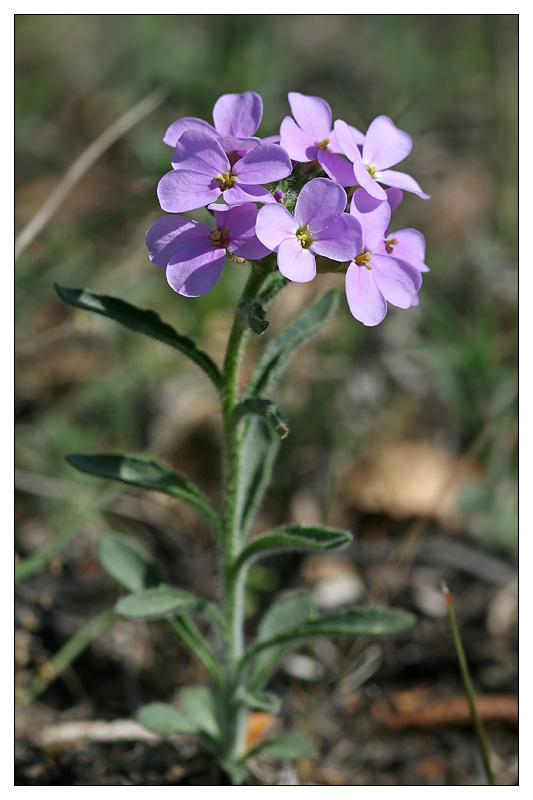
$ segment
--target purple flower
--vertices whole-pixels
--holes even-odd
[[[380,200],[387,200],[385,191],[380,184],[412,192],[425,199],[429,199],[428,195],[423,193],[417,182],[410,175],[388,168],[403,160],[412,150],[412,141],[410,136],[396,127],[388,116],[379,116],[371,123],[366,134],[361,152],[359,147],[360,143],[350,127],[343,120],[336,120],[334,128],[340,148],[353,163],[353,170],[356,182],[373,197]]]
[[[227,210],[214,212],[216,227],[214,231],[210,226],[179,215],[164,216],[156,220],[145,234],[150,260],[158,266],[166,269],[167,280],[172,289],[182,295],[195,298],[209,291],[218,281],[227,255],[233,260],[241,262],[245,259],[260,259],[272,252],[258,240],[255,234],[257,208],[252,202],[231,207]]]
[[[353,258],[360,250],[362,245],[361,226],[354,217],[344,212],[347,200],[345,191],[330,179],[316,178],[304,185],[297,199],[293,217],[283,205],[276,203],[263,206],[258,213],[256,228],[257,237],[266,246],[276,252],[279,270],[287,278],[296,282],[309,282],[316,274],[315,254],[340,262]]]
[[[349,307],[353,316],[367,326],[379,325],[387,313],[387,302],[404,309],[415,304],[414,300],[422,281],[420,271],[413,265],[396,254],[388,253],[385,241],[385,236],[389,226],[391,211],[388,202],[381,201],[371,196],[363,189],[358,189],[353,195],[349,212],[360,222],[363,233],[363,246],[348,268],[346,274],[346,294]]]
[[[167,129],[163,141],[174,148],[185,130],[200,130],[211,135],[211,137],[217,139],[223,137],[248,138],[253,136],[257,130],[262,119],[263,109],[262,99],[259,94],[250,91],[239,94],[225,94],[218,99],[213,109],[214,127],[202,119],[191,117],[185,117],[177,120]]]
[[[289,175],[293,167],[288,154],[277,144],[261,143],[233,165],[219,143],[209,134],[199,130],[190,130],[183,133],[174,151],[175,169],[163,176],[158,185],[158,195],[162,209],[169,212],[183,212],[193,210],[214,202],[221,197],[229,204],[248,202],[274,203],[274,198],[261,184],[277,181]]]
[[[317,161],[327,173],[343,186],[353,186],[353,171],[350,163],[338,154],[342,152],[332,127],[332,113],[329,104],[321,98],[292,92],[287,95],[294,119],[288,115],[282,122],[280,129],[280,144],[289,154],[293,161],[304,162]],[[351,129],[355,138],[359,137],[364,138],[356,129]]]

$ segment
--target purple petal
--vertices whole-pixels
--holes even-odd
[[[226,253],[223,248],[209,248],[194,258],[183,259],[176,257],[169,262],[166,273],[167,280],[172,289],[182,295],[189,297],[198,297],[210,290],[217,282],[221,274],[225,261]]]
[[[376,179],[388,186],[411,192],[418,195],[423,199],[430,199],[430,196],[424,193],[419,185],[412,177],[405,173],[394,170],[380,170],[376,175]]]
[[[204,131],[196,130],[190,130],[183,133],[173,152],[172,161],[174,169],[184,169],[214,176],[219,175],[225,171],[230,171],[230,165],[227,157],[217,140]]]
[[[257,237],[255,228],[258,212],[257,206],[251,202],[237,206],[233,206],[226,211],[215,210],[215,217],[217,229],[227,228],[228,245],[226,249],[240,257],[253,260],[262,258],[272,251],[260,242]]]
[[[315,178],[308,182],[301,190],[296,202],[294,215],[298,228],[303,228],[309,224],[311,234],[315,235],[335,222],[345,210],[347,200],[346,193],[340,185],[326,178]]]
[[[290,106],[294,118],[302,130],[311,136],[316,144],[325,138],[328,138],[332,128],[332,118],[331,109],[328,103],[321,98],[313,96],[309,96],[296,92],[289,92],[288,97]]]
[[[425,257],[426,245],[424,236],[418,230],[409,228],[388,234],[388,238],[396,239],[397,244],[393,245],[393,256],[407,262],[416,268],[419,272],[428,272],[429,268],[424,262]]]
[[[363,147],[363,163],[375,166],[378,170],[385,169],[400,162],[412,151],[412,139],[407,133],[397,128],[388,116],[379,116],[372,122],[367,131]]]
[[[383,320],[387,312],[387,305],[386,300],[374,281],[370,270],[363,266],[352,264],[347,271],[345,281],[346,297],[352,315],[366,326],[375,326]]]
[[[290,238],[294,239],[300,247],[299,241],[295,238],[298,227],[295,220],[285,207],[277,203],[262,206],[257,216],[256,227],[256,234],[259,240],[267,247],[271,250],[276,250],[283,240]]]
[[[302,248],[298,239],[293,236],[292,238],[283,240],[279,246],[277,253],[277,261],[279,270],[283,276],[294,282],[309,282],[316,276],[316,264],[315,257],[309,249]]]
[[[214,127],[204,120],[192,117],[185,117],[177,120],[170,125],[165,134],[163,141],[166,144],[175,147],[181,136],[186,130],[200,130],[211,135],[215,139],[218,135]]]
[[[234,165],[233,174],[237,176],[242,183],[247,185],[262,184],[276,181],[288,176],[292,170],[292,164],[288,154],[280,145],[262,143],[251,151]]]
[[[230,205],[253,202],[268,203],[276,203],[275,199],[269,191],[263,187],[258,185],[254,185],[236,184],[230,189],[225,190],[223,194],[224,200]]]
[[[262,119],[263,105],[260,95],[254,92],[249,91],[241,94],[226,94],[220,97],[215,104],[213,111],[213,118],[216,130],[223,135],[230,135],[238,137],[250,137],[256,132]]]
[[[357,189],[353,196],[350,205],[350,213],[360,222],[363,233],[364,249],[373,252],[383,243],[384,237],[389,225],[391,213],[390,207],[386,201],[380,201],[372,197],[363,189]]]
[[[174,170],[163,176],[158,184],[157,193],[162,210],[170,212],[183,212],[197,209],[215,201],[221,194],[221,186],[207,175],[186,170]]]
[[[407,308],[411,306],[413,296],[421,286],[421,277],[419,272],[408,263],[387,255],[373,254],[371,260],[373,279],[387,301],[400,308]]]
[[[217,140],[220,145],[228,157],[231,164],[234,164],[237,160],[245,155],[261,143],[261,139],[258,137],[252,137],[240,138],[227,135],[225,136],[217,136]]]
[[[336,120],[334,130],[338,144],[344,154],[353,162],[361,162],[361,152],[358,146],[358,138],[354,132],[357,131],[342,120]]]
[[[145,238],[150,260],[159,267],[165,268],[173,256],[197,243],[203,242],[204,249],[212,230],[209,226],[178,215],[170,215],[159,218],[151,225],[146,234]]]
[[[314,237],[310,249],[319,255],[324,256],[334,261],[341,262],[349,261],[355,258],[361,250],[363,243],[363,239],[361,225],[353,215],[343,213],[337,221]]]
[[[365,139],[365,135],[359,130],[353,126],[349,125],[348,126],[357,145],[362,149]]]
[[[317,156],[317,148],[312,138],[296,124],[292,117],[286,116],[282,122],[280,128],[280,144],[294,161],[303,162],[307,162],[315,160]]]
[[[355,186],[356,182],[353,164],[343,156],[338,154],[319,149],[317,150],[318,160],[325,172],[335,181],[344,187],[350,187]]]
[[[391,209],[391,215],[395,211],[402,201],[403,198],[403,194],[401,190],[392,188],[386,190],[387,200]]]
[[[387,196],[385,191],[369,173],[364,165],[361,161],[355,161],[353,165],[355,177],[358,184],[369,194],[373,197],[381,201],[386,200]]]

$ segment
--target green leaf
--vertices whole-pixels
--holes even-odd
[[[308,738],[303,735],[296,732],[280,734],[276,737],[262,742],[254,748],[245,754],[244,760],[258,753],[273,759],[283,761],[297,761],[304,758],[312,757],[315,753],[312,745]]]
[[[164,582],[164,577],[158,563],[153,559],[137,544],[128,537],[117,533],[111,533],[103,536],[99,541],[98,550],[99,559],[103,567],[118,583],[131,592],[138,592],[144,589],[155,587]]]
[[[249,328],[258,335],[260,335],[266,331],[270,323],[266,318],[266,312],[262,305],[257,300],[249,299],[250,298],[242,300],[239,304],[239,310],[245,314]]]
[[[116,611],[126,617],[131,618],[157,620],[175,616],[185,609],[194,610],[200,610],[205,606],[205,602],[201,600],[191,593],[168,586],[161,586],[126,596],[118,601],[115,607]]]
[[[220,372],[217,366],[207,354],[198,348],[195,342],[188,337],[176,332],[173,327],[161,320],[158,314],[151,310],[141,309],[118,298],[100,294],[86,290],[63,287],[56,283],[55,287],[60,298],[70,305],[97,313],[114,320],[129,329],[141,333],[166,344],[180,351],[194,362],[205,372],[218,389],[220,385]]]
[[[339,293],[333,289],[325,294],[315,303],[304,311],[281,333],[271,341],[254,372],[246,393],[246,397],[264,396],[280,376],[299,347],[305,343],[309,338],[318,332],[337,308],[339,300]]]
[[[242,529],[245,533],[252,521],[266,489],[269,484],[273,466],[279,449],[280,439],[265,420],[259,417],[253,417],[244,423],[244,427],[242,451],[242,465],[239,477],[240,516]]]
[[[285,631],[289,622],[293,625],[303,624],[316,612],[308,595],[300,594],[283,599],[271,606],[259,624],[256,647],[263,642],[270,642]],[[257,654],[247,684],[247,690],[252,693],[256,693],[266,682],[277,665],[298,646],[298,642],[284,642],[276,646],[272,646]]]
[[[104,478],[120,481],[130,485],[161,492],[180,499],[186,502],[197,510],[211,525],[216,531],[220,531],[220,520],[218,515],[202,492],[191,482],[155,460],[121,454],[69,454],[66,459],[70,464],[82,472]]]
[[[168,623],[190,648],[217,684],[221,681],[222,675],[219,663],[202,635],[192,620],[183,614],[168,619]],[[210,604],[206,604],[205,613],[213,619],[215,615],[211,612],[216,612],[220,613],[217,608]]]
[[[183,734],[196,734],[200,733],[200,729],[186,716],[167,704],[159,702],[155,702],[144,706],[139,710],[136,716],[138,722],[149,730],[160,735]]]
[[[245,663],[265,650],[275,647],[287,642],[296,643],[319,636],[369,636],[393,634],[407,629],[415,623],[415,617],[408,612],[397,609],[370,607],[351,607],[335,613],[315,617],[296,625],[292,625],[268,639],[262,637],[244,654],[241,664]]]
[[[252,540],[241,553],[237,561],[236,570],[240,569],[245,563],[262,555],[281,550],[308,550],[317,551],[333,549],[341,546],[351,541],[353,537],[350,532],[338,529],[314,526],[292,525],[275,530]]]
[[[278,712],[280,708],[280,700],[274,693],[261,691],[251,692],[245,690],[241,690],[239,694],[239,698],[251,711],[257,711],[266,712],[274,714]]]
[[[219,736],[219,727],[216,715],[216,708],[214,695],[207,687],[201,686],[186,687],[179,692],[179,703],[185,716],[205,735],[216,740]]]
[[[271,427],[274,432],[282,439],[286,437],[289,431],[287,424],[273,401],[263,398],[251,398],[238,404],[233,410],[234,422],[236,423],[245,416],[252,415],[258,416],[264,418]]]

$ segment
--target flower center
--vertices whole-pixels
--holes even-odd
[[[366,169],[372,178],[373,178],[377,171],[377,168],[372,165],[365,165]]]
[[[228,244],[228,235],[227,237],[228,226],[220,230],[214,230],[210,235],[211,243],[210,241],[210,246],[215,246],[221,248],[226,249]]]
[[[326,137],[319,142],[316,143],[317,148],[326,151],[330,142],[330,139]]]
[[[312,242],[312,235],[309,230],[309,224],[304,227],[306,228],[301,228],[296,232],[296,236],[299,240],[302,248],[307,249]]]
[[[398,244],[397,239],[393,238],[385,238],[385,246],[387,253],[389,253],[393,252],[394,246]]]
[[[372,269],[371,263],[371,253],[362,248],[361,252],[352,260],[359,266],[363,266],[370,270]]]
[[[232,188],[233,184],[239,180],[230,173],[232,172],[223,171],[220,176],[215,176],[214,180],[220,183],[221,189],[223,191]]]

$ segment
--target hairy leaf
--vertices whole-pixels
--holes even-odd
[[[260,752],[263,755],[275,760],[286,761],[297,761],[304,758],[312,757],[314,753],[313,747],[310,741],[303,735],[296,732],[290,733],[283,733],[276,737],[262,742],[245,755],[245,759]]]
[[[149,730],[160,735],[183,734],[196,734],[200,733],[200,729],[185,715],[166,703],[156,702],[143,706],[137,713],[136,717],[138,722]]]
[[[277,529],[254,539],[244,548],[239,557],[237,564],[237,569],[252,559],[280,550],[327,550],[339,547],[353,540],[350,532],[337,529],[315,526],[292,525]]]
[[[289,429],[283,417],[274,402],[268,399],[262,398],[251,398],[238,404],[233,411],[235,424],[245,416],[251,415],[263,417],[273,430],[280,438],[284,438],[288,435]]]
[[[98,549],[99,560],[104,568],[118,583],[131,592],[138,592],[144,589],[156,587],[165,581],[159,564],[146,553],[140,546],[124,535],[116,533],[109,533],[100,538]]]
[[[164,585],[152,589],[148,589],[125,597],[119,600],[115,607],[117,612],[127,617],[141,619],[149,619],[153,620],[173,617],[185,609],[196,610],[203,608],[206,603],[189,592]]]
[[[244,426],[242,453],[242,464],[239,477],[240,481],[239,495],[240,499],[240,514],[242,531],[246,532],[253,519],[258,507],[269,484],[273,466],[278,452],[280,441],[279,435],[273,432],[272,427],[263,419],[259,417],[253,417],[244,422]]]
[[[218,389],[220,385],[220,372],[217,366],[207,354],[200,349],[192,339],[176,332],[173,327],[161,320],[158,314],[151,310],[141,309],[127,302],[115,297],[100,294],[86,290],[65,287],[55,284],[57,293],[61,299],[73,306],[100,314],[114,320],[129,329],[141,333],[166,344],[180,351],[194,362],[205,372]]]

